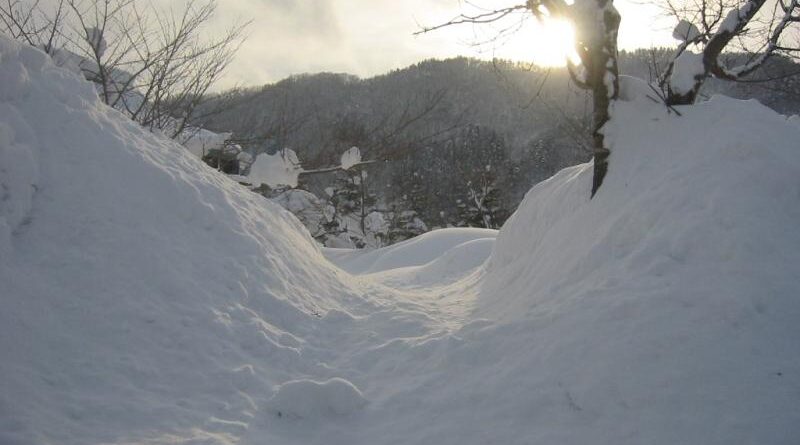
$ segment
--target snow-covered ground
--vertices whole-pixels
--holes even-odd
[[[607,136],[614,146],[609,174],[596,199],[588,200],[591,166],[571,167],[533,188],[502,231],[441,230],[374,252],[321,251],[293,215],[207,167],[179,145],[148,133],[97,101],[93,88],[75,75],[53,66],[44,54],[0,37],[0,444],[501,444],[788,444],[800,442],[800,206],[800,127],[759,104],[718,97],[675,114],[631,93],[616,109]]]
[[[421,267],[435,261],[441,261],[445,255],[451,255],[459,250],[467,248],[466,245],[477,242],[488,247],[475,257],[469,258],[461,257],[468,263],[459,262],[453,265],[458,269],[465,268],[473,268],[482,264],[487,257],[497,233],[495,230],[474,228],[450,228],[431,231],[414,238],[377,250],[329,249],[324,250],[326,257],[343,269],[354,274],[367,274],[390,271],[412,267]]]

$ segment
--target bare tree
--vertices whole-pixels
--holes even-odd
[[[52,54],[61,51],[63,57],[75,59],[84,76],[96,84],[100,98],[107,104],[124,112],[142,125],[152,130],[158,129],[172,138],[184,137],[194,121],[194,114],[211,86],[220,78],[244,38],[245,23],[236,24],[217,37],[206,39],[203,35],[216,10],[216,0],[189,0],[181,11],[159,10],[152,3],[142,0],[61,0],[49,10],[42,7],[39,0],[25,5],[18,0],[5,0],[0,6],[0,26],[15,38],[41,48]]]
[[[684,105],[694,103],[703,84],[709,77],[733,81],[742,80],[760,68],[770,57],[780,54],[792,57],[800,51],[800,41],[791,42],[790,29],[798,30],[800,21],[800,2],[796,0],[776,0],[772,7],[766,7],[767,0],[719,0],[714,2],[707,0],[695,0],[679,4],[667,2],[668,12],[680,21],[673,34],[681,43],[659,80],[659,84],[665,94],[668,105]],[[723,50],[745,53],[746,57],[723,57]],[[699,49],[698,55],[691,51],[692,46]]]
[[[54,9],[47,11],[40,7],[40,0],[27,3],[17,0],[5,0],[0,2],[0,30],[4,30],[9,36],[50,53],[60,44],[61,32],[66,13],[65,0],[59,0]]]

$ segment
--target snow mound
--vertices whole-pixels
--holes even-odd
[[[0,192],[0,265],[11,253],[11,235],[29,220],[33,196],[39,182],[38,148],[39,142],[35,129],[28,125],[24,116],[11,104],[15,101],[37,100],[46,101],[49,93],[61,100],[69,100],[72,104],[93,99],[93,91],[86,83],[71,79],[61,70],[57,69],[48,63],[48,57],[43,53],[32,48],[22,47],[0,36],[0,111]],[[32,95],[34,89],[32,75],[40,74],[41,80],[49,82],[59,82],[72,90],[74,94],[69,96],[58,90],[54,91],[45,84],[41,95]],[[45,112],[38,118],[45,119],[49,118],[49,113]]]
[[[618,103],[612,124],[604,131],[613,148],[609,173],[597,196],[590,200],[591,164],[569,168],[533,188],[498,236],[473,316],[495,320],[514,335],[483,336],[475,350],[525,351],[504,356],[501,371],[512,384],[491,383],[488,391],[514,407],[535,406],[535,416],[520,433],[532,443],[743,443],[780,444],[800,440],[800,355],[796,354],[800,330],[800,232],[795,226],[800,217],[800,130],[778,114],[755,102],[716,97],[705,103],[679,109],[681,117],[647,101]]]
[[[257,187],[262,184],[266,184],[271,187],[276,188],[283,186],[296,187],[298,182],[298,176],[302,171],[302,167],[296,153],[290,149],[282,149],[273,154],[263,153],[258,155],[250,168],[250,172],[247,178],[251,181],[252,185]]]
[[[797,251],[791,247],[800,244],[800,233],[787,229],[799,213],[800,184],[795,179],[800,167],[800,152],[795,148],[800,128],[787,123],[786,118],[754,101],[740,101],[724,97],[717,97],[696,106],[680,108],[682,118],[644,101],[619,103],[614,113],[618,125],[605,129],[607,139],[615,146],[613,171],[599,198],[591,200],[583,192],[592,172],[589,164],[568,168],[533,188],[500,233],[491,261],[487,290],[508,289],[507,277],[514,276],[516,282],[527,289],[538,288],[543,295],[568,283],[590,278],[627,284],[632,272],[646,276],[674,276],[692,273],[718,273],[736,282],[754,280],[758,275],[739,276],[740,271],[783,273],[793,272]],[[498,316],[515,311],[513,307],[501,309],[504,302],[485,302]],[[626,271],[627,275],[613,278],[606,273],[613,268]],[[729,122],[745,123],[737,126],[723,126]],[[517,293],[504,290],[504,296]]]
[[[695,53],[690,50],[686,50],[677,57],[674,62],[673,72],[670,77],[670,87],[676,92],[680,94],[685,94],[691,91],[696,82],[696,79],[704,75],[703,54]]]
[[[371,307],[361,290],[350,284],[348,276],[326,261],[304,227],[287,211],[214,171],[177,144],[149,132],[100,103],[91,85],[69,71],[55,67],[44,53],[0,37],[0,318],[0,444],[180,443],[205,436],[203,443],[230,443],[223,438],[240,437],[272,394],[271,386],[300,374],[322,379],[329,378],[335,357],[318,351],[330,351],[329,334],[316,332],[321,315],[330,312],[356,314]],[[338,342],[355,319],[351,316],[328,322],[328,328],[339,332]]]
[[[279,417],[313,418],[346,416],[353,413],[364,407],[367,403],[360,390],[350,382],[341,378],[335,378],[320,382],[309,380],[293,380],[279,385],[274,396],[268,402]]]
[[[356,274],[367,274],[414,266],[422,266],[438,258],[454,247],[469,241],[494,238],[498,232],[490,229],[468,228],[449,228],[431,231],[405,241],[386,247],[370,251],[356,251],[348,249],[324,249],[325,256],[346,271]]]
[[[450,248],[437,258],[415,270],[415,281],[426,284],[431,284],[451,281],[455,278],[463,276],[464,274],[481,266],[491,254],[495,241],[494,236],[467,241]]]
[[[366,277],[380,282],[394,288],[432,288],[451,285],[460,281],[472,273],[477,272],[491,254],[495,241],[495,237],[486,237],[467,241],[451,247],[447,247],[429,262],[418,266],[408,266],[389,269],[365,275]]]

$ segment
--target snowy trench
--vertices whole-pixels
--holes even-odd
[[[800,442],[800,189],[800,125],[757,103],[718,97],[675,114],[643,97],[644,83],[629,78],[604,135],[614,148],[608,176],[597,198],[590,200],[591,164],[570,167],[534,187],[502,230],[442,229],[374,252],[319,248],[293,215],[209,168],[178,145],[142,129],[99,102],[90,84],[52,63],[45,54],[0,36],[0,445],[201,444],[717,444],[750,443],[782,445]]]

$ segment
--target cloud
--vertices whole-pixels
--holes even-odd
[[[279,80],[293,74],[324,71],[345,72],[362,76],[376,75],[432,57],[445,58],[460,55],[489,58],[493,56],[531,60],[537,43],[542,40],[528,29],[499,44],[476,48],[472,44],[491,35],[491,27],[474,28],[468,25],[448,28],[420,36],[413,35],[421,26],[441,23],[460,13],[467,3],[462,0],[217,0],[217,13],[207,28],[208,36],[223,32],[233,24],[249,21],[248,38],[241,47],[223,80],[217,85],[218,89],[241,85],[259,85]],[[620,43],[623,48],[670,44],[671,24],[662,25],[664,31],[653,33],[652,22],[659,8],[628,0],[617,0],[615,4],[623,14]],[[158,8],[179,10],[188,0],[140,0],[144,2],[152,1]],[[498,7],[520,3],[521,0],[475,0],[480,4]],[[42,0],[43,4],[55,4],[58,0]]]
[[[221,0],[213,27],[219,30],[237,21],[252,20],[247,41],[242,46],[223,83],[226,87],[234,84],[255,85],[278,80],[292,74],[323,71],[346,72],[364,76],[372,75],[410,64],[425,58],[451,56],[466,48],[459,44],[457,40],[448,40],[443,33],[437,35],[414,37],[413,32],[419,29],[417,20],[429,21],[440,20],[457,9],[457,2],[450,0],[407,0],[403,2],[380,0]]]

